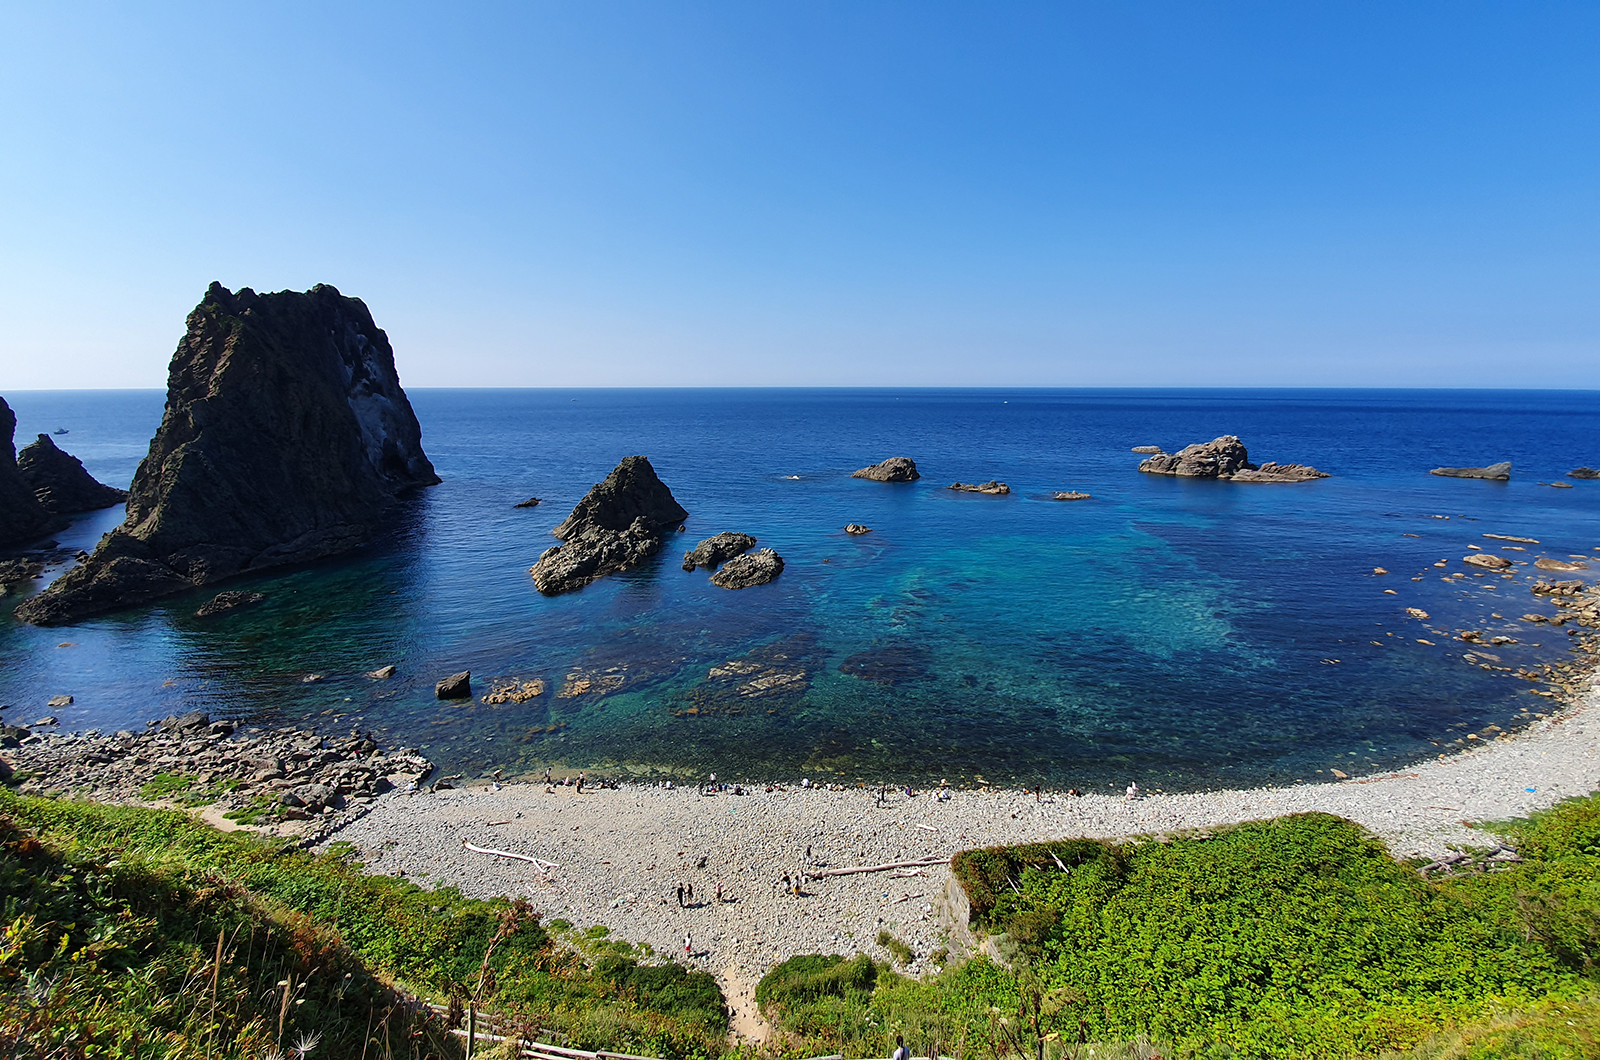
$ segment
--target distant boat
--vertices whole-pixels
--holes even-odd
[[[60,428],[61,429],[56,429],[53,433],[57,435],[62,435],[70,433],[68,429]]]

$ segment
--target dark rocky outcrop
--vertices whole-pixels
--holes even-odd
[[[15,414],[4,400],[0,398],[0,435],[4,441],[0,448],[0,546],[22,544],[47,535],[66,526],[67,520],[47,510],[39,503],[32,486],[18,469],[14,444]]]
[[[217,581],[242,572],[313,560],[362,546],[383,524],[389,507],[406,491],[440,481],[420,445],[421,429],[397,377],[390,343],[363,303],[323,284],[307,292],[256,293],[245,287],[235,294],[214,283],[187,320],[187,332],[172,358],[164,419],[131,485],[126,522],[104,539],[88,562],[66,574],[16,611],[23,620],[49,626]]]
[[[38,500],[48,510],[61,516],[102,509],[124,502],[128,495],[126,491],[97,482],[84,468],[81,461],[58,448],[49,435],[39,434],[35,442],[23,448],[17,455],[18,470],[33,489]]]
[[[1190,445],[1174,454],[1159,452],[1143,461],[1138,468],[1140,472],[1195,478],[1207,478],[1241,482],[1302,482],[1330,476],[1306,465],[1294,464],[1281,465],[1273,462],[1260,465],[1250,464],[1247,449],[1237,436],[1219,436],[1211,442]]]
[[[947,488],[955,491],[970,492],[991,495],[1007,495],[1011,492],[1009,486],[1005,483],[991,480],[991,481],[975,484],[956,482]]]
[[[515,508],[530,508],[535,507],[542,503],[542,499],[537,497],[531,497],[514,505]]]
[[[677,502],[644,455],[626,458],[579,502],[569,517],[552,532],[565,543],[545,551],[530,570],[537,590],[549,596],[578,589],[605,575],[628,569],[658,553],[666,535],[689,515]]]
[[[1591,467],[1583,466],[1568,472],[1567,477],[1583,480],[1591,480],[1600,479],[1600,470]]]
[[[853,472],[852,477],[867,479],[883,482],[910,482],[920,478],[915,462],[909,458],[901,457],[891,457],[877,464]]]
[[[195,613],[197,617],[208,617],[255,604],[265,600],[265,595],[258,592],[242,591],[226,591],[219,594],[201,606]]]
[[[1509,480],[1512,466],[1510,462],[1500,462],[1484,467],[1443,467],[1432,469],[1429,474],[1444,477],[1493,480],[1502,481]]]
[[[715,585],[728,589],[740,589],[768,583],[775,579],[784,570],[784,559],[769,547],[746,553],[730,560],[710,579]]]
[[[472,694],[470,683],[470,671],[463,671],[449,676],[436,683],[436,697],[442,700],[471,698]]]
[[[749,535],[735,532],[725,532],[703,540],[692,550],[685,553],[682,566],[685,571],[692,571],[699,567],[713,569],[754,547],[757,539]]]
[[[24,587],[31,581],[41,577],[44,569],[42,562],[28,559],[0,560],[0,596],[8,593],[17,588]]]

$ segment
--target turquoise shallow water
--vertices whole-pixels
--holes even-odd
[[[1510,727],[1544,706],[1523,683],[1461,659],[1467,646],[1428,631],[1474,628],[1520,640],[1494,652],[1510,667],[1568,658],[1565,633],[1516,621],[1539,605],[1526,589],[1532,575],[1477,577],[1459,561],[1486,531],[1540,539],[1517,559],[1600,554],[1600,482],[1544,487],[1578,464],[1600,464],[1600,395],[1591,393],[1018,391],[421,391],[412,392],[429,454],[445,481],[398,509],[392,529],[363,554],[240,582],[269,595],[259,608],[206,621],[192,617],[205,592],[55,630],[0,627],[0,700],[7,720],[31,721],[55,693],[76,697],[58,716],[66,728],[133,726],[180,709],[378,729],[428,752],[450,772],[571,766],[648,773],[1009,781],[1178,788],[1307,777],[1336,765],[1350,771],[1414,760],[1490,723]],[[526,572],[575,501],[623,455],[645,453],[691,514],[687,532],[652,564],[556,599],[540,597]],[[161,393],[12,393],[20,437],[67,426],[58,441],[106,481],[126,485],[160,418]],[[1133,444],[1179,445],[1237,432],[1257,459],[1311,462],[1335,477],[1295,487],[1194,482],[1137,474]],[[730,593],[678,568],[683,549],[719,530],[746,530],[786,557],[786,572],[772,585]],[[480,694],[498,681],[542,679],[548,691],[524,704],[445,706],[431,696],[439,676],[470,667]],[[850,479],[850,470],[890,455],[914,456],[925,478],[904,486]],[[1512,459],[1516,477],[1507,484],[1431,478],[1428,467]],[[86,516],[59,540],[89,548],[121,511]],[[941,487],[995,477],[1011,483],[1009,498],[956,494]],[[401,676],[374,683],[360,673],[392,661]],[[1053,502],[1056,489],[1088,490],[1092,501]],[[852,520],[875,530],[855,539],[841,531]],[[1426,627],[1404,613],[1408,605],[1433,615]],[[534,493],[546,501],[534,510],[511,507]]]

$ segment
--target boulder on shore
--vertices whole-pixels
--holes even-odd
[[[1600,479],[1600,469],[1583,466],[1568,472],[1567,477],[1583,480],[1591,480]]]
[[[1308,465],[1267,463],[1259,466],[1249,462],[1248,451],[1237,436],[1219,436],[1211,442],[1193,444],[1173,454],[1159,452],[1140,463],[1138,470],[1146,473],[1198,478],[1207,478],[1241,482],[1302,482],[1330,476]]]
[[[578,589],[600,577],[630,568],[658,553],[664,543],[664,535],[680,525],[688,515],[661,480],[645,456],[631,456],[623,459],[604,481],[594,486],[553,534],[565,543],[546,550],[530,570],[537,590],[546,595],[555,595]]]
[[[710,579],[714,584],[727,589],[739,589],[769,583],[784,570],[784,559],[769,547],[746,553],[730,560]]]
[[[436,698],[442,700],[471,698],[472,694],[470,683],[470,671],[464,671],[449,676],[436,683]]]
[[[1009,486],[1005,483],[991,480],[986,482],[975,484],[970,484],[959,482],[954,483],[947,488],[954,491],[969,492],[991,495],[1007,495],[1011,492]]]
[[[757,539],[747,534],[732,532],[724,532],[703,540],[692,550],[685,553],[682,566],[685,571],[692,571],[699,567],[713,569],[754,547]]]
[[[851,477],[894,483],[915,481],[921,477],[915,463],[911,458],[901,457],[891,457],[877,464],[854,471]]]
[[[1509,480],[1512,466],[1510,462],[1500,462],[1484,467],[1442,467],[1433,469],[1429,472],[1434,476],[1502,481]]]
[[[163,420],[131,485],[125,522],[102,540],[91,557],[16,610],[19,619],[52,626],[228,578],[240,573],[313,560],[362,546],[383,526],[393,505],[405,492],[440,481],[420,445],[421,428],[400,384],[390,343],[362,302],[324,284],[302,292],[258,294],[246,287],[234,293],[214,282],[187,321],[187,331],[172,358]]]
[[[22,544],[64,528],[68,520],[46,509],[39,501],[32,486],[19,470],[14,445],[16,418],[8,404],[0,398],[0,473],[0,546]]]
[[[102,509],[123,503],[128,495],[126,491],[100,483],[90,475],[79,460],[58,448],[49,435],[39,434],[36,441],[23,448],[17,455],[17,467],[23,477],[32,487],[40,503],[50,512],[66,515]]]

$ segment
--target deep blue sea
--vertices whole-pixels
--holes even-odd
[[[1363,771],[1436,755],[1489,723],[1511,728],[1550,706],[1526,682],[1481,667],[1485,652],[1451,638],[1463,628],[1517,639],[1488,656],[1512,668],[1569,658],[1566,632],[1518,620],[1527,611],[1553,611],[1530,594],[1531,564],[1505,579],[1461,564],[1470,544],[1520,560],[1600,556],[1600,481],[1550,487],[1578,464],[1600,465],[1600,392],[1343,391],[412,390],[425,448],[444,480],[395,511],[392,531],[357,555],[240,581],[269,596],[259,607],[204,621],[192,613],[216,588],[55,630],[0,621],[0,703],[7,722],[55,714],[65,729],[136,727],[175,711],[375,730],[433,756],[447,773],[579,767],[645,775],[1017,783],[1182,789]],[[655,562],[556,599],[540,596],[527,572],[573,504],[623,456],[645,453],[692,517]],[[126,487],[161,418],[162,392],[10,392],[20,444],[47,430],[102,480]],[[1138,474],[1135,444],[1175,448],[1226,433],[1241,435],[1254,459],[1313,463],[1334,477],[1300,485],[1236,485]],[[679,568],[683,550],[722,530],[748,531],[786,558],[786,571],[769,586],[729,592]],[[542,679],[548,691],[524,704],[450,706],[433,698],[434,681],[467,668],[479,695],[501,681]],[[850,478],[850,471],[894,454],[915,458],[924,479],[901,486]],[[1509,484],[1430,477],[1431,466],[1514,462]],[[59,541],[86,549],[123,517],[120,508],[83,517]],[[1010,483],[1009,497],[958,494],[942,487],[994,478]],[[1485,532],[1539,539],[1514,552]],[[361,676],[389,662],[400,669],[390,682]],[[1089,491],[1089,501],[1054,502],[1054,490]],[[849,521],[874,528],[861,538],[842,533]],[[75,696],[70,708],[46,709],[55,694]]]

